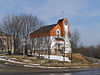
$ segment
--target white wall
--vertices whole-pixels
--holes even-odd
[[[56,36],[46,36],[48,37],[43,37],[31,39],[31,41],[34,40],[33,43],[34,43],[33,46],[33,50],[34,48],[34,44],[35,46],[35,50],[48,50],[48,46],[51,50],[57,49],[56,43],[59,43],[63,45],[64,46],[64,41],[60,41],[56,41],[55,37],[56,39]],[[65,41],[66,43],[65,44],[66,49],[65,47],[66,53],[70,53],[71,52],[71,48],[69,47],[71,47],[70,42],[67,42],[68,41],[70,40],[68,38],[66,39],[67,41]]]

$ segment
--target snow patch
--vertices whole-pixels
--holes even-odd
[[[5,56],[0,56],[1,57],[7,57]]]
[[[50,59],[52,60],[56,60],[63,61],[71,62],[71,60],[69,60],[69,58],[61,56],[55,55],[50,55]],[[48,59],[48,55],[40,55],[42,56],[46,59]]]
[[[30,60],[23,60],[27,62],[32,61]]]
[[[26,64],[26,63],[14,61],[9,59],[8,60],[6,59],[0,58],[1,61],[5,61],[15,63],[22,64]],[[33,65],[31,66],[35,65],[33,66],[39,66],[41,64],[30,64],[30,63],[27,65]],[[29,60],[27,61],[32,61],[30,60]]]
[[[18,60],[15,58],[9,58],[12,60]]]

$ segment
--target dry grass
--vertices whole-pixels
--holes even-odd
[[[60,67],[73,68],[83,68],[96,67],[100,67],[100,64],[92,64],[92,60],[90,60],[86,57],[79,53],[73,53],[72,56],[73,54],[73,59],[72,63],[69,63],[65,61],[52,60],[44,59],[39,59],[36,57],[31,57],[20,55],[0,55],[1,56],[7,56],[3,58],[8,59],[20,62],[26,63],[30,64],[28,63],[35,64],[40,64],[41,66],[52,67]],[[69,53],[67,57],[71,58],[70,57],[70,55]],[[26,60],[28,61],[25,61]]]
[[[92,60],[89,59],[80,53],[72,53],[72,62],[75,63],[84,63],[82,64],[87,63],[89,63],[87,64],[92,63]],[[67,54],[67,56],[70,60],[71,58],[71,54]]]

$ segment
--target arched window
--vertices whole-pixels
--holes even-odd
[[[60,30],[58,28],[56,32],[57,38],[61,37],[60,36]]]
[[[66,20],[65,22],[64,22],[66,26],[67,24]]]

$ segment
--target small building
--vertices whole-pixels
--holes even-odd
[[[33,51],[42,51],[43,52],[48,51],[52,53],[55,53],[60,52],[61,53],[62,52],[67,53],[71,53],[71,45],[69,39],[69,23],[67,19],[66,18],[64,19],[60,19],[57,24],[47,25],[49,26],[44,26],[35,31],[30,34],[31,41],[32,43],[32,47]]]
[[[0,33],[0,53],[6,53],[10,52],[12,55],[14,52],[14,43],[13,36],[12,35],[1,32]]]

